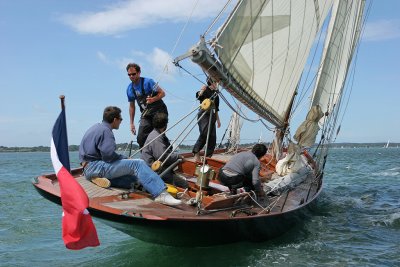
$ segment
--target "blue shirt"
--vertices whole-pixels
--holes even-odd
[[[128,101],[131,102],[135,101],[136,99],[136,95],[139,97],[142,96],[142,92],[141,85],[142,84],[141,79],[138,84],[136,84],[130,83],[127,88],[127,93]],[[151,95],[154,91],[155,94],[157,91],[157,86],[155,86],[156,84],[153,79],[150,78],[140,77],[144,79],[143,85],[145,94],[147,96]],[[136,93],[137,94],[135,95],[132,90],[132,85]]]
[[[103,121],[102,123],[98,123],[89,128],[82,139],[79,148],[79,158],[81,162],[87,162],[101,160],[107,162],[113,162],[113,161],[125,158],[124,156],[116,153],[116,145],[115,138],[113,134],[111,125],[108,123]]]

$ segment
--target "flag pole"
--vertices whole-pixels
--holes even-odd
[[[65,96],[64,95],[60,95],[59,97],[61,102],[61,109],[64,110],[65,110],[65,103],[64,105]]]

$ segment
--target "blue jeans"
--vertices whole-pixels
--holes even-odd
[[[121,159],[110,163],[102,161],[93,161],[88,163],[84,170],[84,173],[87,179],[91,180],[90,179],[94,177],[103,177],[107,178],[111,180],[117,178],[126,179],[130,179],[133,183],[139,181],[143,188],[147,191],[154,197],[158,196],[162,191],[166,189],[166,186],[162,179],[153,171],[151,169],[143,160],[139,159]]]

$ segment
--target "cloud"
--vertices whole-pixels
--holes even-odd
[[[219,0],[204,0],[198,1],[195,11],[192,14],[192,11],[196,1],[182,0],[129,0],[117,2],[109,6],[105,7],[103,11],[95,12],[87,12],[79,14],[67,14],[60,17],[61,21],[68,25],[78,32],[84,34],[117,35],[124,32],[157,24],[168,22],[178,23],[187,21],[188,17],[191,15],[192,20],[196,21],[213,16],[223,7],[225,1]]]
[[[167,52],[159,48],[155,47],[150,53],[146,53],[142,51],[135,50],[131,51],[132,57],[127,57],[115,59],[112,59],[104,53],[100,51],[97,52],[97,57],[100,61],[105,63],[114,65],[121,69],[125,70],[126,66],[129,62],[143,62],[143,66],[149,66],[153,69],[151,71],[156,74],[160,74],[165,79],[171,80],[176,73],[176,69],[172,62],[173,60],[171,55]]]
[[[161,49],[156,47],[153,50],[147,57],[147,60],[154,69],[155,73],[163,73],[164,78],[170,78],[176,73],[176,69],[173,64],[172,62],[173,60],[171,56],[166,52]]]
[[[381,20],[368,23],[366,25],[365,31],[363,35],[363,40],[366,41],[378,41],[385,40],[396,39],[400,37],[400,20],[396,19],[392,19],[394,20]]]

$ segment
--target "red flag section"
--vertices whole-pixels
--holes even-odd
[[[87,209],[89,202],[88,198],[84,190],[63,166],[57,175],[59,181],[63,208],[62,229],[62,236],[65,244],[68,249],[78,250],[90,246],[94,247],[100,245],[94,224],[90,215]]]
[[[78,250],[91,246],[99,246],[99,242],[96,229],[87,208],[89,203],[88,196],[81,186],[73,177],[65,167],[65,165],[69,166],[68,145],[66,133],[65,113],[63,109],[53,128],[51,147],[51,157],[54,169],[58,179],[60,187],[62,206],[63,210],[62,227],[62,237],[65,244],[68,249]],[[68,162],[61,162],[66,160],[67,158]]]

